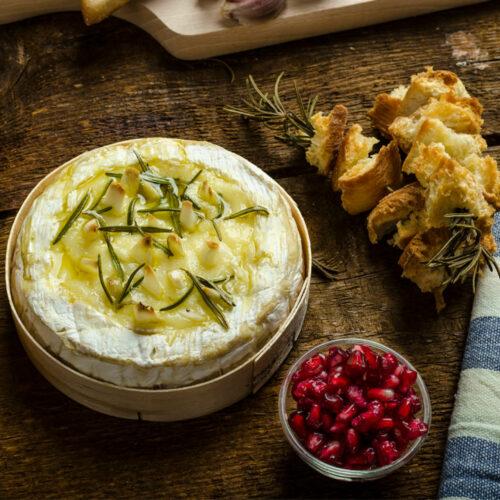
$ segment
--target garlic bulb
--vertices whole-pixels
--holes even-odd
[[[284,7],[286,3],[286,0],[225,0],[221,10],[223,16],[243,24],[250,21],[259,19],[268,16],[277,15]]]

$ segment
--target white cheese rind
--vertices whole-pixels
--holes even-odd
[[[35,201],[23,225],[14,257],[12,290],[16,307],[25,325],[45,347],[82,373],[122,386],[137,387],[174,387],[187,385],[222,373],[258,349],[286,318],[292,308],[303,281],[303,261],[300,237],[289,207],[273,183],[254,166],[242,158],[212,144],[159,138],[134,141],[133,145],[113,145],[89,152],[70,164]],[[258,247],[251,250],[266,256],[254,270],[241,269],[252,274],[251,297],[234,295],[236,308],[224,312],[230,327],[227,331],[214,321],[199,326],[183,327],[173,334],[172,328],[144,335],[126,327],[103,309],[73,298],[61,285],[57,271],[61,265],[60,256],[50,244],[60,228],[53,220],[63,209],[63,200],[67,198],[70,213],[80,200],[83,187],[89,178],[105,171],[135,165],[137,161],[132,151],[133,146],[145,160],[156,159],[174,164],[189,161],[238,185],[252,199],[252,204],[265,206],[271,212],[269,217],[255,217],[253,229]],[[228,220],[226,224],[238,224]]]

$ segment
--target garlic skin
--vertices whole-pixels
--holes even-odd
[[[278,15],[286,4],[286,0],[225,0],[225,1],[221,8],[222,17],[233,20],[241,24],[247,24],[265,17]]]

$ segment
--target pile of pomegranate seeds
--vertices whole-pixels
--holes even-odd
[[[414,415],[421,409],[420,399],[412,388],[417,378],[417,373],[398,361],[396,357],[389,353],[379,355],[366,345],[355,345],[346,351],[336,347],[331,348],[327,355],[320,353],[306,360],[292,376],[292,395],[297,403],[297,410],[289,416],[289,423],[297,436],[309,451],[322,461],[343,468],[365,470],[390,464],[403,454],[409,442],[427,433],[429,426]]]

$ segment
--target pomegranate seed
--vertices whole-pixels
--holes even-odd
[[[399,457],[399,453],[396,447],[396,443],[394,441],[384,440],[386,441],[379,442],[376,447],[376,451],[378,459],[381,465],[387,465],[391,463]]]
[[[398,366],[394,369],[393,374],[400,378],[401,378],[404,373],[406,369],[406,367],[402,364],[398,364]]]
[[[292,383],[295,385],[299,382],[307,378],[307,375],[302,372],[301,370],[297,370],[292,376]]]
[[[299,412],[293,412],[289,418],[289,422],[291,427],[299,438],[303,440],[307,438],[308,432],[306,428],[305,418],[303,414]]]
[[[410,388],[408,392],[408,396],[411,399],[413,407],[413,414],[418,413],[421,409],[421,404],[420,399],[413,389]]]
[[[347,426],[347,424],[345,423],[336,423],[332,425],[329,430],[329,433],[333,435],[338,435],[343,434]]]
[[[360,345],[361,349],[364,354],[366,362],[368,369],[373,371],[377,371],[379,370],[380,362],[380,356],[373,351],[370,347],[364,345]]]
[[[397,445],[400,452],[404,451],[406,449],[408,442],[408,440],[404,437],[403,432],[397,427],[393,429],[393,434],[396,440]]]
[[[361,439],[359,433],[353,428],[349,428],[346,433],[346,450],[349,455],[354,455],[358,452],[360,445],[360,441]]]
[[[328,372],[325,370],[323,370],[318,376],[317,378],[324,381],[327,381],[328,376]]]
[[[336,419],[336,423],[346,424],[349,423],[356,414],[358,410],[356,406],[357,405],[351,404],[345,406],[343,410],[337,415]]]
[[[311,395],[313,391],[312,388],[312,384],[310,380],[306,380],[299,382],[292,391],[292,395],[295,400]]]
[[[390,389],[379,388],[376,388],[368,390],[367,394],[367,398],[370,400],[376,400],[384,402],[394,399],[394,391]]]
[[[383,407],[378,401],[374,401],[369,404],[368,410],[360,414],[356,417],[352,419],[351,423],[352,427],[356,429],[360,432],[366,432],[376,423],[382,418],[383,414]]]
[[[316,401],[321,401],[328,388],[328,384],[325,381],[318,379],[311,381],[311,386],[313,393],[312,395],[314,399],[318,400]]]
[[[352,377],[356,378],[361,376],[366,370],[366,363],[364,354],[358,350],[354,350],[350,355],[345,364],[346,373]]]
[[[396,367],[397,367],[398,363],[398,361],[396,357],[391,353],[384,353],[381,360],[381,369],[383,373],[387,375],[393,372]]]
[[[386,414],[393,414],[397,409],[399,405],[399,402],[396,400],[392,400],[384,403],[384,410]]]
[[[334,423],[334,418],[331,413],[330,413],[326,411],[322,411],[321,413],[321,417],[322,423],[321,428],[326,432],[328,432],[330,428]]]
[[[314,399],[307,397],[303,397],[305,398],[301,398],[297,401],[297,405],[298,409],[303,410],[309,410],[314,403],[316,403]]]
[[[343,449],[342,444],[338,441],[333,440],[327,443],[321,451],[319,457],[321,459],[329,463],[335,463],[339,461],[343,453]]]
[[[408,368],[405,368],[405,370],[402,375],[401,378],[401,382],[397,390],[403,394],[406,394],[410,388],[415,382],[417,378],[417,372]]]
[[[346,376],[341,373],[335,372],[328,377],[328,382],[329,390],[333,392],[337,392],[342,391],[349,385],[349,380]]]
[[[393,418],[389,417],[384,417],[374,424],[373,429],[378,430],[385,431],[393,429],[395,424]]]
[[[403,398],[399,407],[397,411],[397,413],[402,419],[407,420],[410,416],[413,410],[413,407],[411,399],[412,398],[406,397],[404,398]]]
[[[325,366],[326,357],[321,353],[319,353],[305,361],[304,362],[301,367],[302,371],[309,376],[313,376],[319,374]]]
[[[376,455],[375,449],[371,447],[367,447],[369,448],[364,449],[362,453],[365,456],[368,463],[371,464],[375,463]]]
[[[306,420],[309,428],[316,430],[320,428],[322,424],[321,408],[319,404],[315,403],[312,405]]]
[[[367,402],[363,395],[362,391],[359,387],[354,385],[347,386],[346,394],[349,400],[361,409],[366,408]]]
[[[342,409],[344,406],[344,401],[342,397],[338,395],[329,393],[327,393],[329,392],[325,393],[323,398],[324,404],[324,406],[328,407],[329,409],[335,413],[339,413]]]
[[[408,440],[412,440],[416,439],[420,437],[428,432],[428,425],[419,419],[415,418],[408,422],[407,426],[408,430],[405,436]]]
[[[335,347],[334,347],[329,350],[328,361],[328,365],[330,370],[331,370],[335,367],[344,363],[348,356],[347,356],[346,352],[339,348]]]
[[[313,454],[317,454],[321,449],[323,446],[325,441],[325,437],[322,433],[316,432],[310,434],[307,438],[306,445],[307,449],[313,453]]]
[[[400,382],[400,380],[396,375],[392,374],[391,374],[384,380],[383,385],[383,387],[386,388],[391,389],[395,389],[399,386]]]

